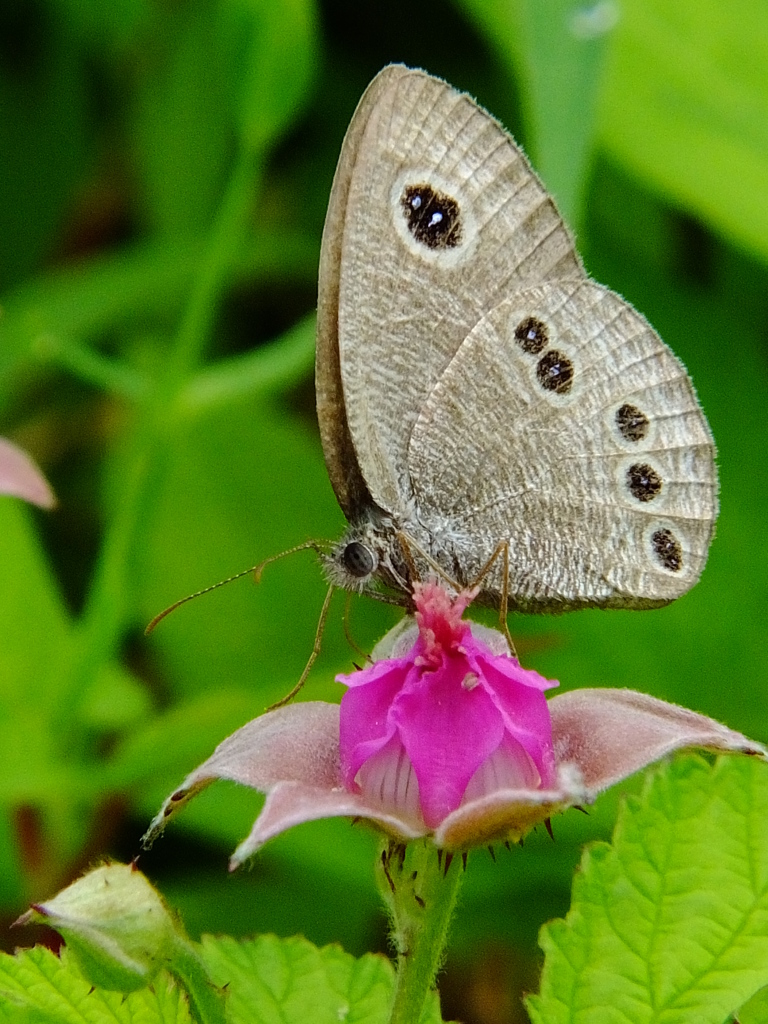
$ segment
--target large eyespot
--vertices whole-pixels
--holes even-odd
[[[342,560],[345,567],[352,576],[362,578],[370,575],[376,567],[377,561],[374,554],[369,547],[358,541],[353,541],[346,545],[342,553]]]
[[[462,226],[459,203],[452,196],[442,193],[425,182],[418,184],[407,184],[402,194],[400,202],[410,233],[420,243],[430,249],[454,248],[460,244],[462,237]]]

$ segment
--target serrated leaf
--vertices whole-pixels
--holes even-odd
[[[271,934],[244,942],[207,936],[203,940],[204,956],[218,984],[229,986],[228,1013],[236,1024],[341,1024],[386,1024],[395,973],[391,964],[383,956],[367,955],[357,960],[337,946],[329,946],[319,949],[301,937],[282,939]],[[421,1024],[439,1024],[441,1019],[436,998],[428,1003]]]
[[[741,1007],[734,1019],[739,1024],[768,1024],[768,988],[764,988],[748,1001],[748,1003]]]
[[[540,995],[529,998],[528,1009],[535,1024],[564,1024],[570,1022],[605,1024],[720,1024],[768,981],[768,771],[764,764],[746,759],[721,759],[711,768],[702,757],[687,757],[663,766],[648,779],[641,797],[629,799],[621,811],[611,845],[599,844],[586,852],[574,884],[572,907],[566,918],[544,927],[540,941],[546,955]]]
[[[204,955],[217,983],[229,987],[228,1011],[235,1024],[290,1024],[312,1020],[313,1024],[336,1024],[340,1021],[353,1021],[368,1024],[385,1020],[393,983],[393,970],[383,957],[367,956],[358,961],[334,946],[319,949],[301,937],[282,939],[268,934],[247,942],[207,936],[203,939]]]
[[[37,1024],[190,1024],[191,1019],[186,1002],[180,991],[166,975],[156,978],[152,986],[126,996],[121,993],[96,990],[81,976],[65,949],[57,956],[43,946],[19,952],[14,956],[0,953],[0,1022],[33,1021]]]

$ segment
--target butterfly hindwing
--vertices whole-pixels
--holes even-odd
[[[422,408],[410,440],[409,461],[419,522],[434,540],[434,553],[448,568],[452,536],[462,549],[463,574],[470,579],[501,541],[509,541],[511,606],[543,610],[592,604],[638,607],[667,602],[691,587],[703,568],[717,510],[717,486],[712,439],[685,369],[649,325],[628,303],[607,289],[586,279],[525,289],[499,305],[467,337]],[[484,588],[498,595],[502,587],[501,560],[484,581]]]

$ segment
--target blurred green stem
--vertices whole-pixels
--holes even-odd
[[[205,342],[209,335],[218,300],[232,262],[232,253],[240,248],[253,198],[254,184],[259,164],[251,150],[242,150],[229,182],[212,228],[209,246],[200,266],[184,316],[169,359],[167,382],[174,395],[178,390],[181,383],[193,372],[200,360]]]
[[[253,197],[258,164],[252,153],[241,153],[232,174],[211,231],[208,247],[197,274],[181,324],[162,374],[162,380],[144,404],[139,405],[133,435],[127,438],[122,460],[122,472],[116,477],[119,489],[113,496],[114,515],[107,527],[83,614],[76,636],[72,660],[65,670],[59,706],[63,719],[77,720],[76,710],[86,698],[90,684],[98,671],[115,653],[127,624],[130,556],[138,533],[138,525],[146,509],[153,466],[167,440],[169,432],[168,415],[202,356],[220,295],[227,281],[232,262],[232,249],[240,247]]]
[[[392,924],[392,936],[397,952],[397,972],[394,996],[389,1018],[390,1024],[416,1024],[421,1020],[430,994],[434,988],[437,973],[443,963],[449,927],[464,874],[460,860],[454,863],[452,854],[437,851],[431,843],[417,840],[404,847],[391,844],[382,851],[378,869],[379,887],[389,911]]]

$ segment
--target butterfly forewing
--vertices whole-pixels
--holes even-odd
[[[385,510],[400,513],[410,496],[406,457],[410,434],[423,403],[461,343],[486,312],[521,285],[582,273],[569,235],[552,202],[517,146],[498,124],[466,96],[423,73],[396,66],[385,69],[369,87],[356,112],[342,150],[327,219],[321,261],[317,373],[318,407],[326,457],[338,498],[349,517],[370,497]]]

